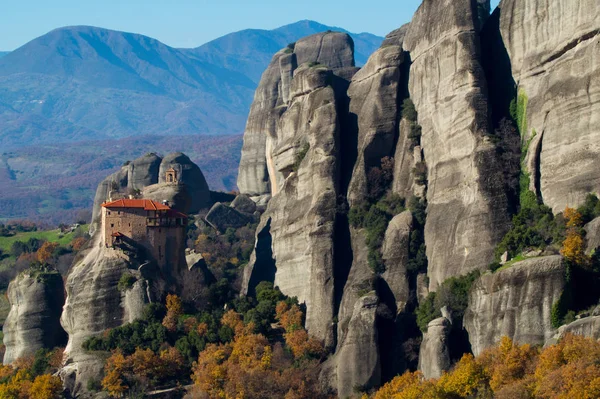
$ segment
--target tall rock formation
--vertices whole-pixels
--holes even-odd
[[[5,351],[3,363],[8,364],[21,357],[32,355],[39,349],[45,348],[49,349],[63,345],[66,341],[66,335],[60,324],[60,317],[64,300],[64,288],[61,275],[57,272],[46,272],[32,269],[22,273],[10,283],[7,294],[11,308],[3,327]]]
[[[439,378],[442,374],[450,369],[451,363],[449,349],[449,338],[451,327],[450,321],[444,317],[440,317],[431,321],[428,325],[427,332],[423,334],[423,340],[421,343],[418,368],[426,379]]]
[[[566,270],[561,256],[547,256],[517,262],[509,268],[492,274],[484,274],[474,283],[469,296],[469,305],[465,313],[464,321],[474,355],[478,355],[484,350],[497,344],[504,335],[521,344],[542,345],[556,333],[551,323],[552,306],[560,299],[566,284]]]
[[[342,75],[352,74],[355,70],[353,52],[354,46],[351,38],[345,34],[333,32],[326,32],[313,35],[302,39],[275,54],[269,66],[263,74],[254,97],[244,134],[244,141],[237,183],[241,193],[248,195],[258,202],[265,203],[281,184],[281,177],[276,177],[276,169],[272,164],[272,144],[267,143],[268,137],[277,138],[278,134],[277,121],[290,102],[291,83],[297,68],[303,64],[319,64],[329,67],[336,73]]]
[[[486,266],[492,258],[494,246],[507,229],[506,197],[502,187],[497,185],[501,168],[495,163],[495,146],[486,136],[490,131],[489,125],[486,80],[480,64],[479,22],[480,2],[469,0],[425,0],[414,16],[404,40],[404,48],[410,52],[411,62],[409,91],[418,113],[418,121],[422,128],[421,142],[428,168],[427,214],[425,237],[429,267],[430,288],[434,289],[448,277],[460,275]]]
[[[531,177],[531,187],[555,213],[562,211],[568,205],[572,207],[580,205],[588,192],[600,193],[600,171],[597,160],[600,152],[600,3],[595,0],[570,1],[566,0],[549,1],[539,0],[502,0],[499,6],[500,32],[509,57],[514,80],[517,84],[522,103],[521,132],[526,141],[532,140],[528,150],[528,166]]]
[[[244,288],[246,292],[252,292],[258,276],[266,275],[264,271],[274,261],[275,269],[274,282],[287,296],[295,296],[307,306],[306,325],[310,333],[323,341],[328,347],[334,344],[333,320],[335,313],[334,285],[335,239],[335,225],[340,175],[339,147],[341,126],[339,110],[343,105],[341,100],[345,95],[344,78],[354,72],[353,47],[351,38],[345,34],[329,32],[308,37],[297,42],[294,47],[278,52],[263,77],[256,94],[247,126],[238,182],[241,191],[257,200],[272,196],[258,228],[257,249],[246,269]],[[259,248],[269,241],[268,259],[263,260]]]

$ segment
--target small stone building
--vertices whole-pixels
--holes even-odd
[[[105,246],[115,248],[121,243],[130,240],[144,247],[150,251],[160,266],[166,265],[171,254],[177,251],[185,241],[185,228],[187,224],[187,216],[170,208],[168,205],[150,199],[120,199],[102,203],[102,224],[103,242]]]

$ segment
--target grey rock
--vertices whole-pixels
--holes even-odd
[[[219,203],[214,204],[207,214],[205,220],[213,227],[221,232],[225,232],[229,228],[238,228],[244,226],[252,220],[247,216],[228,206],[218,202]]]
[[[558,340],[567,334],[579,335],[596,340],[600,340],[600,316],[596,315],[597,316],[592,316],[584,317],[573,322],[569,324],[561,326],[558,330],[558,333],[556,339]]]
[[[159,169],[162,159],[154,153],[149,153],[131,162],[128,166],[128,187],[133,190],[141,190],[150,185],[158,183]]]
[[[586,232],[586,253],[589,254],[595,250],[600,247],[600,217],[593,220],[585,225],[584,228]]]
[[[356,115],[358,131],[358,154],[348,191],[348,202],[352,206],[367,200],[368,192],[368,182],[367,175],[372,167],[381,167],[381,158],[394,156],[394,144],[398,135],[398,123],[399,85],[401,81],[401,66],[404,60],[404,55],[401,47],[394,45],[380,48],[369,59],[366,65],[354,75],[348,89],[348,95],[350,99],[350,115]]]
[[[155,184],[145,187],[142,192],[142,197],[145,198],[154,200],[160,203],[166,202],[169,207],[183,213],[188,213],[192,207],[194,200],[188,190],[187,185],[183,184],[178,184],[158,183],[160,184]]]
[[[164,157],[160,165],[158,183],[166,183],[166,172],[169,168],[173,168],[177,173],[178,183],[185,185],[188,194],[191,199],[189,210],[190,213],[195,213],[202,209],[207,208],[211,202],[209,189],[203,174],[198,166],[194,163],[184,153],[173,153]]]
[[[60,316],[64,302],[64,288],[62,278],[58,272],[40,273],[33,271],[25,271],[10,283],[7,294],[11,308],[3,327],[5,351],[3,363],[9,364],[21,357],[32,355],[39,349],[45,348],[50,349],[64,344],[66,340],[66,335],[60,324]]]
[[[412,141],[408,136],[411,129],[411,122],[402,118],[399,125],[399,134],[394,155],[394,175],[392,185],[392,191],[403,198],[409,198],[413,195],[423,197],[422,190],[418,192],[414,182],[414,175],[413,171],[417,163],[422,161],[422,155],[420,146],[413,147]]]
[[[323,32],[303,38],[297,41],[294,48],[294,52],[297,58],[297,64],[301,65],[305,63],[315,62],[328,67],[333,70],[354,66],[354,43],[352,39],[348,34],[337,32]]]
[[[402,46],[406,33],[409,27],[409,24],[404,24],[399,28],[387,34],[383,42],[382,43],[381,47],[393,45]]]
[[[231,204],[231,208],[232,208],[242,213],[250,214],[254,214],[257,209],[256,203],[246,195],[240,193],[234,200]]]
[[[428,203],[425,236],[429,265],[430,289],[434,290],[448,277],[462,275],[476,269],[484,269],[492,259],[495,245],[508,229],[507,200],[503,188],[498,183],[502,169],[496,158],[494,145],[486,136],[490,131],[487,97],[487,84],[480,61],[480,48],[477,21],[479,8],[476,2],[469,0],[423,1],[415,14],[403,42],[404,48],[409,51],[412,62],[408,89],[418,112],[418,121],[422,128],[421,142],[428,170],[427,199]]]
[[[557,332],[551,325],[552,307],[561,296],[566,283],[565,268],[561,256],[546,256],[517,262],[509,268],[492,274],[488,273],[481,276],[474,284],[469,295],[469,304],[464,317],[464,325],[469,334],[470,343],[474,354],[478,355],[484,350],[497,344],[504,335],[521,344],[542,345]]]
[[[283,49],[275,54],[268,67],[263,74],[252,103],[246,126],[237,184],[241,193],[249,195],[258,205],[265,205],[277,189],[277,185],[282,183],[281,176],[276,177],[276,168],[272,165],[271,144],[267,144],[267,137],[276,138],[278,134],[277,122],[291,101],[292,79],[301,64],[317,63],[324,67],[328,67],[341,76],[347,78],[355,72],[352,39],[346,34],[333,32],[316,34],[297,41],[293,50],[289,48]],[[307,82],[306,78],[295,81]]]
[[[407,268],[409,257],[410,236],[413,222],[413,217],[411,212],[407,210],[394,217],[390,222],[386,231],[382,247],[382,255],[386,269],[382,276],[393,294],[396,302],[396,308],[398,313],[403,312],[409,299],[409,287],[407,275]]]
[[[186,254],[186,262],[189,270],[191,270],[195,268],[200,268],[205,261],[204,260],[202,255],[198,253],[194,252],[193,252]]]
[[[321,378],[327,380],[328,384],[336,389],[338,397],[344,398],[351,397],[355,394],[354,387],[360,387],[368,389],[379,386],[381,382],[381,368],[378,338],[378,330],[376,325],[378,300],[376,293],[372,292],[357,300],[348,327],[348,333],[340,344],[335,354],[325,365]]]
[[[451,325],[449,320],[444,317],[440,317],[432,321],[428,324],[427,332],[423,336],[423,340],[420,348],[418,369],[423,373],[424,378],[429,379],[434,378],[438,378],[446,371],[450,369],[451,365],[449,350],[449,336]]]
[[[272,197],[262,218],[259,233],[268,225],[272,254],[276,267],[274,282],[287,296],[295,296],[307,306],[306,325],[309,332],[329,346],[333,346],[334,288],[334,229],[338,191],[338,144],[340,131],[336,105],[336,91],[328,85],[332,78],[332,71],[322,66],[311,67],[304,65],[295,71],[290,90],[290,102],[288,107],[278,109],[272,117],[277,130],[266,138],[266,160]],[[254,255],[245,274],[244,290],[251,293],[253,276],[261,275],[261,266]],[[306,148],[304,157],[295,168],[298,154]],[[243,162],[240,166],[240,176],[245,175]]]
[[[529,147],[527,163],[531,176],[540,176],[539,181],[532,178],[530,188],[540,192],[545,204],[551,207],[555,213],[563,211],[566,206],[576,207],[583,203],[588,192],[600,192],[600,171],[597,161],[600,150],[598,117],[600,110],[600,71],[597,55],[600,51],[600,3],[595,0],[584,0],[575,2],[532,0],[503,0],[499,6],[500,32],[509,57],[513,77],[518,86],[518,90],[528,97],[526,113],[527,126],[523,135],[527,141],[537,132],[536,136]]]
[[[417,286],[417,290],[416,288],[418,302],[421,303],[428,296],[429,292],[428,286],[429,286],[428,278],[426,273],[419,273],[417,276],[416,284]]]
[[[123,273],[129,270],[130,263],[115,250],[106,248],[100,244],[100,236],[98,233],[95,243],[82,260],[73,267],[66,281],[66,289],[67,297],[61,318],[62,326],[68,334],[69,338],[65,351],[66,365],[71,365],[63,373],[72,377],[67,378],[72,381],[71,392],[75,394],[87,391],[87,380],[92,379],[99,379],[102,368],[102,360],[87,353],[82,347],[85,340],[93,336],[99,335],[106,330],[120,326],[142,316],[137,305],[139,301],[148,302],[150,298],[134,299],[132,295],[127,301],[126,295],[117,289],[117,284]],[[132,308],[127,307],[134,304]],[[139,288],[136,293],[140,293]]]

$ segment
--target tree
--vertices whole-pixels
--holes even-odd
[[[31,386],[29,393],[31,399],[58,399],[62,397],[62,392],[63,388],[61,379],[59,377],[47,374],[36,377]]]
[[[568,260],[578,265],[584,266],[589,264],[589,258],[585,253],[584,241],[582,229],[582,215],[575,209],[567,207],[563,213],[564,218],[566,219],[567,235],[563,243],[560,253]]]
[[[167,313],[164,318],[162,323],[165,328],[170,331],[175,331],[177,327],[178,318],[183,314],[183,308],[181,299],[176,295],[172,294],[168,294],[166,299],[166,303]]]
[[[59,243],[49,242],[48,241],[43,243],[43,244],[37,251],[37,260],[43,265],[48,264],[50,260],[54,258],[55,252],[59,246]]]
[[[108,392],[111,397],[120,397],[129,389],[124,380],[124,373],[127,366],[126,360],[121,351],[115,351],[107,360],[104,368],[105,376],[101,383],[103,389]]]

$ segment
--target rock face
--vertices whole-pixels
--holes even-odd
[[[351,206],[367,200],[369,188],[368,174],[372,167],[381,167],[381,158],[394,156],[394,146],[398,133],[398,117],[400,103],[401,69],[404,58],[403,49],[397,45],[388,45],[377,50],[369,59],[366,65],[354,75],[347,94],[350,98],[350,114],[353,118],[355,114],[358,131],[358,153],[348,192],[348,201]]]
[[[390,222],[386,231],[382,248],[382,255],[386,269],[382,276],[393,295],[396,303],[396,309],[397,313],[404,311],[406,305],[409,300],[410,290],[407,275],[407,267],[409,259],[409,254],[410,236],[413,223],[413,217],[410,211],[406,211],[394,217]]]
[[[176,209],[182,212],[194,213],[203,208],[208,207],[211,202],[209,189],[201,170],[185,154],[179,153],[168,154],[163,160],[154,153],[150,153],[126,164],[118,171],[104,179],[97,188],[93,208],[91,234],[96,230],[102,203],[110,197],[111,193],[116,196],[125,196],[131,194],[142,194],[148,198],[160,201],[167,200]],[[166,171],[170,168],[176,169],[178,184],[166,184]]]
[[[376,325],[377,315],[378,298],[374,291],[357,300],[348,327],[348,333],[338,347],[335,354],[325,366],[325,373],[328,379],[328,384],[337,389],[338,397],[344,398],[354,396],[356,387],[367,389],[378,386],[381,382],[381,367],[378,340],[378,330]]]
[[[451,363],[449,349],[449,337],[451,326],[450,322],[446,317],[441,317],[431,321],[428,325],[427,332],[423,334],[423,340],[420,348],[418,369],[423,373],[424,378],[429,379],[434,378],[438,378],[446,371],[450,369]]]
[[[503,335],[521,344],[542,345],[557,332],[551,325],[552,306],[560,299],[566,283],[565,268],[560,255],[529,259],[518,262],[506,269],[492,274],[485,274],[474,283],[469,296],[469,304],[464,317],[464,325],[469,334],[469,338],[474,355],[478,355],[485,349],[497,344]]]
[[[522,134],[529,138],[535,136],[529,148],[528,163],[532,177],[531,186],[555,212],[560,212],[567,206],[576,207],[583,202],[587,193],[600,191],[600,169],[596,166],[600,150],[600,68],[598,55],[600,51],[600,2],[593,0],[585,0],[573,2],[532,0],[503,0],[500,4],[500,32],[509,57],[514,80],[518,85],[519,92],[527,97],[526,110],[526,124],[522,126]]]
[[[267,144],[267,137],[276,138],[278,134],[277,124],[282,112],[289,106],[290,98],[291,83],[297,67],[305,63],[319,64],[328,67],[338,74],[347,74],[349,68],[351,74],[354,70],[353,47],[352,39],[348,35],[334,32],[327,32],[310,36],[297,41],[293,48],[286,48],[275,54],[269,66],[263,74],[254,97],[244,134],[244,141],[237,183],[241,193],[246,194],[259,203],[264,202],[277,191],[277,185],[282,182],[276,183],[275,168],[272,164],[272,144]]]
[[[586,253],[589,254],[593,251],[600,247],[600,217],[599,217],[586,224],[584,228],[586,232]]]
[[[250,199],[247,195],[239,194],[231,203],[231,208],[232,208],[239,212],[247,214],[254,214],[257,209],[256,203]]]
[[[266,276],[265,269],[275,265],[274,282],[287,296],[295,296],[307,305],[306,324],[308,331],[329,346],[334,345],[333,320],[335,310],[334,295],[334,252],[336,208],[339,191],[339,158],[340,122],[338,113],[339,99],[345,95],[345,89],[336,73],[347,76],[354,72],[353,49],[351,38],[343,33],[323,33],[297,41],[294,49],[283,50],[275,55],[270,66],[264,74],[252,106],[244,139],[238,184],[240,191],[256,199],[272,196],[258,228],[257,248],[245,272],[244,292],[252,292],[258,276]],[[268,240],[270,248],[264,262],[258,248]]]
[[[569,333],[570,334],[579,335],[583,336],[597,340],[600,340],[600,315],[595,315],[581,318],[567,325],[561,326],[558,330],[557,339]]]
[[[64,289],[61,275],[57,272],[43,272],[29,271],[23,273],[10,283],[7,294],[11,308],[3,328],[6,351],[4,355],[3,364],[9,364],[21,357],[32,355],[39,349],[44,348],[50,349],[62,345],[66,342],[66,335],[60,324],[60,316],[64,302]]]
[[[221,203],[215,203],[204,219],[212,226],[221,232],[225,232],[229,228],[238,228],[248,224],[251,220],[249,217],[239,212],[235,209]]]
[[[158,183],[166,184],[166,171],[172,167],[176,172],[178,183],[184,185],[190,200],[188,212],[195,213],[201,209],[207,207],[210,202],[210,193],[204,176],[199,167],[189,159],[189,157],[182,153],[173,153],[164,157],[160,165],[158,179]]]
[[[425,236],[429,266],[430,288],[434,289],[448,277],[460,275],[486,266],[492,258],[494,246],[507,229],[506,198],[502,188],[493,186],[501,177],[495,175],[502,170],[495,163],[495,147],[485,136],[489,133],[488,118],[487,87],[480,61],[480,52],[478,15],[479,11],[478,2],[467,0],[448,0],[438,1],[426,0],[417,10],[404,39],[403,46],[409,52],[412,61],[409,83],[409,92],[418,113],[418,121],[422,128],[421,142],[427,163],[428,175],[427,199],[428,203]]]
[[[131,293],[120,292],[117,287],[118,281],[125,272],[137,272],[135,265],[118,251],[99,245],[101,240],[97,239],[95,245],[89,250],[84,259],[74,266],[66,282],[67,297],[61,318],[61,322],[69,337],[65,353],[68,360],[61,376],[72,393],[78,393],[86,390],[88,379],[98,379],[103,366],[103,359],[88,353],[82,348],[82,344],[90,337],[101,334],[105,330],[123,325],[141,316],[141,309],[136,304],[149,302],[146,291],[135,286]],[[134,305],[131,309],[128,305]]]

